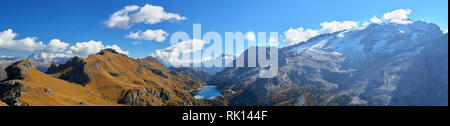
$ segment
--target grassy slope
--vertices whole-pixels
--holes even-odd
[[[86,62],[84,69],[91,79],[86,85],[87,88],[104,96],[108,97],[108,99],[115,101],[119,100],[124,90],[141,90],[145,88],[150,88],[159,91],[164,90],[174,95],[169,96],[170,98],[169,103],[176,105],[181,102],[196,100],[184,89],[194,89],[199,87],[198,82],[194,81],[189,78],[182,75],[172,75],[169,70],[160,64],[145,59],[135,60],[122,55],[106,52],[102,55],[97,54],[91,55],[86,59],[82,59]],[[147,101],[151,101],[150,105],[167,105],[159,98],[151,97],[147,97]],[[165,78],[156,74],[147,68],[159,70],[169,78]],[[116,73],[120,76],[114,76],[110,73]],[[195,83],[190,85],[189,86],[188,82]],[[143,66],[145,67],[138,67]]]
[[[0,101],[0,106],[7,106],[7,104]]]
[[[84,102],[88,105],[94,106],[101,105],[119,105],[114,102],[104,100],[100,95],[81,86],[76,84],[71,83],[52,77],[41,72],[35,69],[33,69],[25,73],[26,79],[22,80],[28,84],[28,90],[26,94],[19,99],[24,102],[25,102],[29,105],[34,106],[77,106],[81,105],[80,102]],[[54,93],[53,95],[45,92],[49,87]]]

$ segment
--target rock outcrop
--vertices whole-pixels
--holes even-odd
[[[402,75],[402,79],[399,81],[399,85],[393,93],[393,97],[392,101],[389,105],[412,106],[427,106],[431,105],[436,106],[448,106],[448,33],[440,38],[430,42],[429,44],[425,46],[422,52],[413,59],[412,64],[410,68],[406,73]]]
[[[51,74],[49,75],[55,74],[59,78],[70,82],[79,84],[83,86],[91,80],[87,74],[87,72],[84,68],[86,64],[86,61],[83,60],[83,58],[76,56],[68,61],[68,62],[62,65],[54,64],[51,65],[47,71],[46,74]],[[63,73],[60,73],[56,74],[56,73],[61,71],[62,70],[68,70]]]
[[[5,70],[7,73],[7,79],[5,80],[21,79],[25,79],[25,73],[29,71],[35,67],[33,63],[29,60],[25,60],[23,61],[22,61],[14,63],[5,69]]]
[[[27,106],[28,104],[18,99],[23,96],[27,93],[28,84],[25,82],[18,80],[9,80],[11,81],[2,82],[4,83],[0,84],[0,100],[7,104],[11,106]]]
[[[7,78],[7,74],[5,70],[3,69],[5,69],[1,64],[0,67],[0,81],[1,81]]]

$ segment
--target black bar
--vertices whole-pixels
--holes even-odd
[[[75,115],[83,115],[83,118],[88,118],[105,117],[114,120],[121,120],[125,119],[130,120],[143,120],[150,121],[154,123],[158,122],[171,124],[175,123],[182,124],[203,124],[207,125],[212,124],[214,125],[219,124],[275,124],[281,122],[285,123],[290,122],[294,123],[300,121],[308,121],[322,119],[331,121],[354,120],[354,119],[372,121],[380,119],[385,120],[399,121],[399,117],[406,118],[411,121],[418,121],[427,118],[435,120],[435,122],[446,116],[439,116],[448,113],[448,106],[427,107],[417,106],[372,106],[364,107],[360,106],[356,107],[350,106],[335,106],[291,107],[276,107],[272,106],[268,107],[257,106],[247,107],[241,107],[237,106],[233,107],[220,107],[216,106],[208,107],[188,107],[184,106],[178,107],[168,107],[164,106],[158,107],[76,107],[58,106],[56,107],[0,107],[0,115],[18,114],[30,116],[34,118],[43,114],[57,117],[62,114],[70,116],[63,116],[68,118]],[[244,120],[227,120],[226,115],[227,111],[242,111],[247,112],[267,111],[265,119],[263,120],[252,120],[248,119]],[[190,111],[200,113],[217,113],[216,119],[211,124],[211,120],[203,121],[194,121],[192,120],[186,121],[182,119],[184,113],[189,113]],[[224,116],[221,118],[217,117],[220,115]]]

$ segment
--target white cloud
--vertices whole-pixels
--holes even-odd
[[[370,23],[366,21],[367,22],[365,22],[361,25],[366,26],[370,25]]]
[[[42,42],[35,41],[37,40],[37,37],[28,37],[21,39],[16,40],[15,37],[19,34],[14,33],[11,29],[9,29],[2,32],[0,32],[0,48],[3,49],[13,50],[28,51],[42,50],[45,46]]]
[[[249,41],[256,41],[256,36],[254,32],[252,31],[248,32],[246,34],[246,39]]]
[[[31,57],[33,59],[41,59],[48,60],[45,62],[51,62],[53,59],[58,58],[70,58],[71,56],[67,54],[63,53],[54,53],[38,52],[40,53],[36,53],[30,56],[29,58]]]
[[[128,14],[131,12],[137,11],[140,7],[135,5],[130,5],[132,6],[126,6],[125,8],[118,11],[112,14],[108,20],[103,23],[105,23],[107,27],[112,28],[123,28],[125,29],[130,27],[130,16]]]
[[[320,24],[322,27],[322,28],[318,30],[308,29],[304,30],[306,29],[302,27],[295,29],[291,28],[288,30],[284,32],[285,37],[285,41],[286,41],[288,45],[292,45],[297,44],[301,42],[304,42],[313,37],[317,36],[321,34],[332,33],[339,31],[341,31],[351,29],[360,27],[358,22],[348,21],[338,22],[340,21],[333,21],[331,22],[324,22]]]
[[[104,46],[101,41],[95,41],[91,40],[87,42],[77,42],[75,45],[71,46],[67,52],[67,54],[71,55],[86,56],[97,53],[102,49],[109,48],[111,48],[115,50],[120,53],[127,54],[128,54],[128,51],[124,51],[118,46],[114,44],[115,45],[112,45]]]
[[[444,32],[444,34],[447,34],[448,33],[448,29],[447,28]]]
[[[118,45],[114,44],[112,45],[108,45],[102,49],[110,48],[113,49],[118,52],[123,54],[127,55],[130,53],[127,51],[125,51],[121,49]]]
[[[69,45],[69,43],[63,42],[62,42],[58,39],[52,39],[47,45],[44,50],[48,52],[52,52],[53,53],[58,52],[62,52],[66,50],[66,49]]]
[[[333,21],[331,22],[324,22],[320,24],[322,27],[322,29],[320,31],[321,34],[327,33],[331,33],[335,32],[349,29],[353,28],[357,28],[359,25],[359,23],[358,22],[348,21],[339,22],[337,21]]]
[[[28,37],[18,40],[14,39],[18,34],[15,33],[10,29],[0,32],[0,49],[14,50],[23,51],[36,51],[44,57],[64,57],[77,55],[80,56],[86,56],[90,54],[98,53],[101,49],[110,48],[115,49],[117,52],[129,55],[127,51],[123,51],[119,46],[115,45],[109,45],[105,46],[99,41],[94,41],[92,40],[88,42],[78,42],[74,45],[67,49],[70,44],[62,41],[58,39],[53,39],[46,45],[41,42],[36,41],[38,37]]]
[[[306,30],[302,27],[295,29],[290,28],[290,29],[284,32],[285,36],[285,40],[288,44],[289,45],[293,45],[302,42],[306,41],[311,38],[316,36],[319,35],[319,31],[318,30],[306,29]]]
[[[273,37],[270,37],[268,41],[267,46],[279,47],[277,46],[279,46],[279,42],[277,38]]]
[[[92,40],[88,42],[78,42],[74,45],[69,48],[68,54],[84,56],[86,56],[90,54],[97,53],[103,48],[104,48],[103,43],[99,41],[94,41]]]
[[[370,19],[372,23],[374,23],[378,24],[382,23],[382,20],[378,18],[375,16],[374,16]]]
[[[108,20],[104,22],[108,28],[118,28],[127,29],[134,25],[138,23],[153,24],[159,23],[163,21],[170,20],[185,20],[188,18],[178,15],[180,14],[177,14],[165,12],[163,7],[146,4],[142,7],[136,6],[137,5],[126,6],[125,8],[118,11],[112,14]]]
[[[195,59],[198,61],[187,61],[180,58],[181,55],[183,54],[187,54],[199,51],[201,51],[203,48],[204,50],[205,42],[206,41],[194,39],[193,40],[189,40],[177,43],[170,46],[164,49],[159,49],[154,52],[156,53],[150,54],[153,56],[163,60],[172,64],[172,65],[185,64],[195,62],[201,62],[201,59]],[[194,59],[197,58],[199,57],[194,57]]]
[[[401,24],[409,24],[414,22],[408,19],[408,15],[411,14],[412,10],[410,9],[400,9],[384,14],[383,19],[384,19],[391,22]]]
[[[60,57],[72,57],[68,55],[63,53],[49,53],[41,52],[41,56],[42,54],[43,58],[52,59]]]
[[[160,29],[156,30],[150,30],[150,29],[143,32],[140,31],[136,32],[130,32],[130,34],[125,37],[139,40],[154,40],[158,42],[163,42],[169,34],[166,32]]]

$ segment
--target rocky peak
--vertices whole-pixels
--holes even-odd
[[[82,57],[76,56],[74,57],[68,61],[67,62],[67,63],[63,65],[59,64],[54,64],[56,63],[51,64],[46,73],[47,74],[53,74],[59,72],[64,69],[69,68],[67,67],[72,67],[83,68],[86,63],[84,59]]]
[[[405,24],[389,23],[385,23],[379,24],[373,23],[363,30],[372,32],[391,33],[399,33],[399,32],[403,34],[420,33],[429,34],[437,34],[442,33],[439,26],[433,23],[429,23],[422,21],[416,21],[410,24]]]
[[[86,63],[82,57],[76,56],[74,57],[65,64],[72,65],[76,65],[85,64]]]
[[[107,49],[103,49],[98,53],[96,54],[102,55],[106,54],[104,53],[107,52],[115,54],[121,54],[114,49],[110,48],[105,48]]]
[[[18,79],[23,79],[25,78],[24,74],[35,67],[33,63],[29,60],[22,60],[24,61],[19,61],[14,63],[5,69],[5,70],[7,73],[7,80]]]
[[[78,56],[76,56],[70,60],[65,64],[61,65],[57,64],[52,64],[48,69],[46,73],[47,74],[55,74],[61,72],[63,73],[57,78],[61,79],[74,83],[76,83],[84,86],[84,85],[90,81],[90,77],[88,76],[86,70],[85,72],[84,67],[87,63],[84,59]],[[63,72],[64,70],[69,69],[71,70]]]
[[[61,66],[63,65],[59,64],[52,63],[48,69],[47,69],[46,73],[49,74],[56,73],[60,71],[60,68],[63,68]]]

